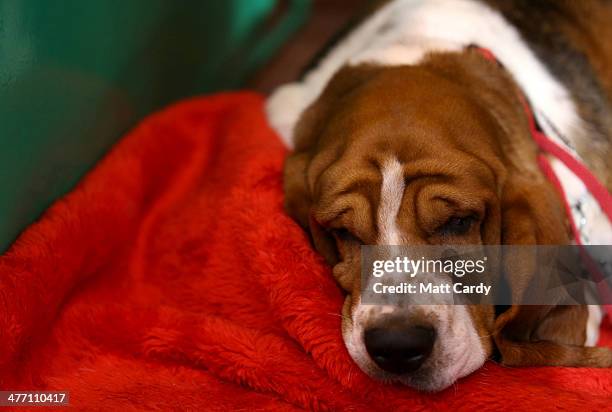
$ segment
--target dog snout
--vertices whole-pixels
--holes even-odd
[[[381,327],[372,327],[365,330],[364,335],[365,346],[369,355],[376,364],[382,369],[387,372],[395,374],[405,374],[418,370],[431,354],[434,345],[436,334],[433,328],[425,326],[383,326]]]

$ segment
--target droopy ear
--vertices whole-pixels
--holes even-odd
[[[323,92],[315,102],[304,111],[293,131],[294,136],[295,150],[287,159],[285,164],[284,175],[285,207],[287,212],[305,229],[309,230],[315,248],[326,260],[331,265],[338,263],[338,253],[335,240],[313,217],[313,208],[316,204],[315,193],[318,176],[311,176],[315,171],[309,171],[310,162],[318,156],[324,156],[327,162],[335,161],[335,153],[324,153],[327,149],[319,143],[324,130],[337,109],[342,107],[343,102],[349,98],[352,92],[371,78],[382,69],[377,67],[364,65],[353,67],[346,67],[342,69],[332,78]]]
[[[587,311],[586,306],[532,306],[513,306],[506,312],[500,315],[496,321],[494,333],[495,341],[502,357],[502,363],[509,366],[563,366],[586,367],[612,367],[612,349],[601,347],[584,347],[584,331],[586,324]],[[575,329],[582,328],[582,332]]]
[[[294,219],[304,228],[308,228],[309,224],[309,217],[312,201],[310,193],[307,187],[306,176],[306,170],[310,160],[310,156],[308,152],[294,152],[285,160],[284,176],[285,208],[288,214]]]
[[[309,228],[309,219],[313,198],[312,187],[309,187],[308,182],[316,182],[317,176],[308,176],[308,167],[311,161],[322,149],[318,146],[319,140],[330,118],[341,105],[342,99],[347,97],[353,91],[381,70],[381,68],[365,65],[352,67],[345,67],[335,74],[317,100],[304,111],[293,131],[293,138],[295,149],[285,162],[284,177],[285,207],[288,213],[304,228]]]
[[[317,250],[326,260],[329,264],[334,265],[338,259],[334,240],[314,218],[311,212],[311,196],[306,183],[306,168],[309,161],[309,155],[306,151],[291,154],[286,162],[284,179],[285,197],[285,207],[288,213],[305,229],[309,230],[313,244]]]
[[[496,319],[493,334],[496,345],[501,355],[503,364],[511,366],[573,366],[606,367],[612,366],[612,350],[605,348],[584,347],[586,322],[588,316],[586,306],[560,306],[514,305]],[[532,176],[527,179],[516,178],[512,180],[502,200],[502,244],[519,245],[569,244],[570,238],[562,205],[552,186],[537,177]],[[525,256],[504,260],[504,268],[513,296],[513,302],[518,303],[535,272],[535,258],[527,251]]]

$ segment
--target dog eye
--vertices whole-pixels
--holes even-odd
[[[360,239],[355,236],[348,230],[344,228],[339,228],[341,229],[335,229],[331,232],[336,240],[336,241],[349,242],[353,242],[362,243]]]
[[[445,235],[462,235],[467,233],[470,229],[475,220],[473,216],[460,217],[456,216],[450,218],[446,223],[439,228],[439,232]]]

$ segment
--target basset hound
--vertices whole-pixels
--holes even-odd
[[[376,379],[401,382],[425,391],[439,391],[481,367],[496,352],[504,365],[612,367],[612,351],[595,346],[602,313],[599,306],[511,306],[501,311],[490,305],[421,305],[394,307],[361,304],[360,297],[360,245],[505,245],[612,244],[609,216],[612,178],[612,2],[603,0],[393,0],[381,3],[333,47],[301,80],[279,87],[266,102],[269,122],[293,151],[286,161],[284,179],[287,212],[311,234],[314,247],[333,267],[333,275],[346,295],[341,329],[348,352],[361,369]],[[590,187],[569,164],[547,155],[549,168],[563,184],[566,200],[541,169],[542,147],[534,140],[524,102],[528,102],[537,126],[551,143],[587,166],[592,179],[600,183],[599,197],[592,195]],[[514,276],[530,276],[516,261],[507,272]]]

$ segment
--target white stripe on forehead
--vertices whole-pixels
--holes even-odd
[[[389,158],[383,163],[381,171],[382,175],[381,193],[378,211],[378,229],[379,233],[378,240],[378,244],[395,245],[399,245],[402,239],[402,235],[397,223],[397,218],[401,204],[405,187],[403,171],[402,166],[396,158]]]

